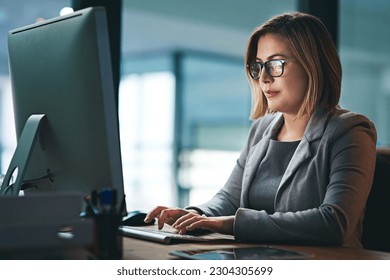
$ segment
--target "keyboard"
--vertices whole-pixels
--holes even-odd
[[[170,244],[174,242],[201,242],[210,241],[210,239],[201,236],[186,234],[181,235],[177,233],[172,230],[159,230],[153,227],[145,227],[123,226],[119,226],[119,232],[124,236],[126,236],[146,240],[156,242],[164,244]]]

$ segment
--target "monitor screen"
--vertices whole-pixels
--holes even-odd
[[[48,20],[11,31],[8,38],[9,62],[17,137],[19,140],[17,150],[21,144],[20,137],[29,117],[44,115],[45,120],[40,127],[23,175],[23,186],[25,195],[34,192],[53,192],[80,191],[87,196],[91,191],[107,187],[116,189],[119,197],[124,196],[117,109],[112,75],[108,33],[105,10],[101,6],[78,11],[68,15]],[[8,190],[3,184],[1,192],[6,195]]]

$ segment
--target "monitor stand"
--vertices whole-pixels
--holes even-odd
[[[1,186],[0,192],[0,196],[18,196],[22,185],[24,181],[25,172],[26,172],[32,151],[34,147],[41,128],[42,124],[47,117],[43,114],[32,114],[28,119],[23,130],[18,142],[16,149]],[[16,182],[12,183],[13,176],[15,181]]]

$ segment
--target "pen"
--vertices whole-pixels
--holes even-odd
[[[98,215],[100,212],[96,206],[94,205],[93,204],[91,201],[90,197],[84,197],[84,200],[89,208],[91,209],[94,215]]]

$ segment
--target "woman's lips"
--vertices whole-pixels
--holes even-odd
[[[270,90],[266,90],[268,91],[265,91],[265,94],[267,98],[271,98],[275,96],[280,92],[278,91]]]

